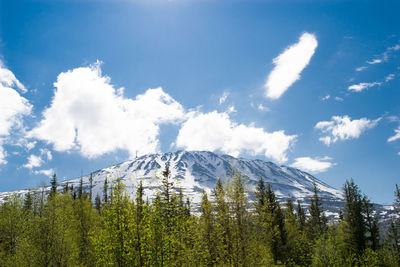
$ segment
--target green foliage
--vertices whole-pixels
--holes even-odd
[[[204,191],[200,207],[192,212],[189,199],[184,200],[184,191],[174,186],[174,178],[166,165],[161,178],[161,189],[152,201],[144,201],[145,192],[142,183],[138,184],[135,200],[130,199],[121,180],[117,179],[109,183],[106,179],[103,195],[104,202],[98,194],[93,205],[91,199],[91,186],[86,193],[81,184],[75,192],[67,183],[62,194],[57,192],[57,177],[53,176],[48,198],[44,188],[38,193],[29,192],[23,197],[12,196],[0,205],[0,266],[400,266],[400,236],[398,220],[391,220],[384,241],[379,239],[378,222],[371,202],[360,191],[353,181],[346,182],[344,189],[346,204],[343,211],[343,219],[327,225],[316,186],[307,218],[303,203],[297,200],[296,210],[292,199],[288,198],[285,205],[281,206],[271,186],[260,179],[256,187],[256,200],[251,207],[247,196],[245,179],[237,172],[224,185],[219,178],[210,198]],[[395,197],[395,209],[400,212],[400,192],[396,186]]]

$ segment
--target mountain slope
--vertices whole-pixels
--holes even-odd
[[[210,196],[218,178],[221,178],[223,182],[228,182],[236,170],[245,178],[249,200],[253,201],[255,197],[254,191],[260,176],[266,182],[270,183],[279,200],[283,202],[289,197],[300,200],[303,205],[308,206],[313,193],[313,181],[317,185],[326,215],[332,219],[338,217],[339,210],[343,207],[344,202],[342,193],[311,175],[298,169],[285,166],[279,166],[271,162],[238,158],[227,155],[221,155],[205,151],[179,151],[160,154],[153,154],[147,155],[96,171],[91,174],[93,178],[93,199],[98,195],[103,196],[104,182],[106,178],[110,182],[121,179],[126,186],[126,191],[134,198],[137,186],[142,180],[144,188],[145,198],[152,199],[161,189],[162,172],[166,164],[170,166],[172,181],[176,189],[182,189],[184,195],[190,199],[194,210],[198,210],[201,199],[201,193],[205,190]],[[393,206],[374,204],[382,221],[386,219],[394,213]],[[62,191],[66,183],[73,185],[76,190],[79,186],[81,178],[60,182],[57,190]],[[30,190],[20,190],[18,191],[0,193],[0,203],[12,194],[22,196]],[[83,177],[83,189],[89,191],[90,185],[89,180],[90,174]],[[50,187],[30,189],[32,193],[48,192]]]
[[[218,178],[226,182],[232,177],[235,171],[240,172],[245,178],[250,200],[254,200],[254,190],[259,178],[263,177],[264,181],[270,183],[278,198],[282,200],[291,197],[307,203],[313,192],[313,182],[316,183],[324,203],[331,215],[336,214],[343,201],[342,193],[307,173],[297,169],[285,166],[279,166],[271,162],[266,162],[258,159],[254,160],[233,157],[228,155],[219,155],[211,152],[201,151],[179,151],[167,153],[147,155],[113,166],[92,173],[93,181],[93,199],[98,193],[101,197],[106,176],[109,182],[120,178],[124,183],[129,193],[134,197],[138,183],[142,180],[145,190],[145,195],[150,199],[159,191],[161,184],[161,173],[166,163],[170,166],[172,180],[176,188],[181,188],[185,196],[189,198],[195,209],[199,205],[201,198],[201,193],[204,189],[210,196]],[[62,182],[57,189],[61,190],[67,182],[77,188],[80,182],[80,178]],[[89,191],[89,175],[83,177],[83,187]],[[0,199],[4,199],[10,192],[0,193]],[[19,190],[16,194],[24,194],[28,190]]]

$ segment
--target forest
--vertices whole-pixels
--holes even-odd
[[[397,184],[394,189],[394,206],[397,216],[381,225],[372,203],[352,180],[347,180],[343,187],[345,203],[337,221],[328,221],[324,213],[322,202],[315,184],[313,197],[309,200],[310,206],[290,197],[285,204],[280,204],[271,186],[260,178],[256,190],[256,200],[250,202],[247,196],[245,179],[238,172],[226,182],[219,179],[210,195],[203,191],[201,206],[195,210],[179,189],[174,186],[170,171],[167,165],[161,175],[162,187],[152,200],[144,199],[144,188],[139,182],[135,199],[129,197],[121,180],[105,180],[103,194],[92,197],[92,188],[83,191],[82,182],[77,189],[66,184],[62,190],[57,190],[58,182],[55,173],[52,179],[50,192],[28,193],[23,197],[11,196],[0,207],[0,266],[400,266],[400,192]]]

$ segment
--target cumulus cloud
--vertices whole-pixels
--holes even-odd
[[[291,166],[307,172],[314,173],[312,174],[324,172],[328,169],[335,165],[336,164],[331,162],[332,159],[330,157],[316,158],[304,157],[300,157],[295,159],[294,163],[291,164]]]
[[[273,59],[274,69],[270,73],[264,86],[266,97],[273,99],[277,99],[296,81],[300,79],[300,74],[308,64],[316,49],[318,44],[317,40],[314,34],[307,33],[303,33],[298,42],[285,49],[285,51],[275,58]]]
[[[264,129],[250,125],[238,124],[232,121],[227,113],[219,113],[214,111],[209,113],[193,112],[189,114],[189,119],[182,125],[175,143],[176,147],[191,150],[199,150],[220,151],[235,156],[245,152],[254,155],[258,155],[262,154],[269,158],[273,159],[279,162],[283,162],[287,161],[286,153],[294,142],[297,136],[293,135],[286,135],[284,131],[265,132]]]
[[[31,154],[28,158],[28,162],[24,165],[22,166],[25,168],[31,169],[36,167],[40,167],[43,163],[44,162],[40,156],[38,156]]]
[[[360,92],[366,89],[379,85],[383,84],[379,82],[373,82],[371,83],[361,83],[352,85],[348,87],[348,90],[351,91],[356,92]]]
[[[135,99],[131,99],[123,97],[123,88],[115,89],[111,83],[109,77],[102,75],[99,61],[91,66],[77,68],[60,74],[54,84],[56,89],[51,104],[43,113],[43,118],[37,126],[29,133],[30,137],[37,138],[53,145],[55,150],[60,151],[78,150],[81,154],[90,158],[99,156],[106,153],[113,152],[119,149],[126,150],[133,156],[137,153],[144,154],[158,152],[159,148],[158,134],[160,130],[159,125],[165,123],[177,123],[185,118],[184,107],[160,88],[149,89],[143,94],[138,95]]]
[[[399,139],[400,139],[400,126],[399,128],[394,130],[395,131],[395,135],[387,139],[389,140],[386,141],[391,142],[395,141]]]
[[[329,146],[332,143],[334,143],[340,140],[356,139],[366,130],[375,127],[381,118],[374,120],[370,120],[366,118],[362,118],[357,120],[352,120],[349,116],[345,115],[346,116],[333,116],[331,121],[319,121],[315,126],[315,128],[328,135],[319,138],[319,140]]]
[[[50,161],[53,157],[52,156],[52,152],[47,149],[42,149],[44,148],[40,149],[40,155],[35,155],[31,154],[28,158],[28,162],[22,166],[25,168],[31,169],[39,167],[45,162],[45,158]]]
[[[2,146],[10,136],[13,129],[22,129],[22,120],[23,116],[31,114],[32,107],[28,100],[21,96],[18,90],[22,93],[26,92],[25,87],[18,80],[12,72],[4,66],[4,65],[0,60],[0,140],[1,138],[0,147],[0,164],[4,164],[7,162],[5,158],[7,154]]]

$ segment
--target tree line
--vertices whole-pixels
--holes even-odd
[[[78,189],[66,184],[61,193],[57,189],[57,175],[53,176],[49,195],[44,192],[33,194],[29,192],[22,199],[12,195],[0,207],[0,266],[400,266],[400,191],[396,184],[394,206],[397,216],[392,218],[386,228],[381,228],[373,205],[352,180],[346,181],[343,187],[345,203],[337,221],[327,222],[316,184],[309,207],[289,197],[284,205],[280,204],[271,186],[260,178],[255,191],[256,198],[253,203],[248,200],[244,179],[238,172],[225,184],[219,178],[210,196],[203,191],[200,210],[192,211],[190,200],[184,198],[182,191],[174,187],[168,166],[162,171],[162,187],[152,201],[145,200],[143,184],[139,182],[135,200],[129,197],[121,180],[105,181],[103,195],[98,195],[92,204],[92,176],[89,192],[83,191],[82,178]]]

